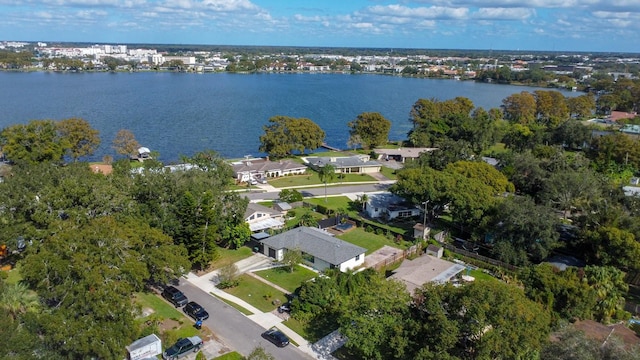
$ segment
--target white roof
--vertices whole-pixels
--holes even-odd
[[[250,231],[255,232],[267,229],[274,228],[278,228],[283,226],[284,224],[285,223],[277,219],[270,218],[266,218],[266,219],[250,223],[249,222]]]
[[[149,148],[145,147],[141,147],[138,149],[138,153],[140,154],[145,153],[149,153],[151,152]]]

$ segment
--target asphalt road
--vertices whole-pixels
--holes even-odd
[[[363,193],[383,191],[387,191],[390,185],[391,184],[360,184],[362,185],[336,186],[327,186],[327,195],[337,195],[347,193]],[[274,192],[250,192],[244,194],[250,200],[274,200],[278,198],[279,191]],[[297,189],[304,197],[323,196],[325,195],[325,191],[324,187],[320,187],[316,188],[301,188]]]
[[[213,331],[220,340],[229,347],[245,356],[249,355],[256,347],[261,346],[269,353],[279,360],[303,360],[313,359],[310,355],[306,354],[293,345],[290,345],[284,348],[279,348],[260,336],[266,330],[251,320],[234,308],[220,300],[183,280],[181,280],[178,288],[187,296],[190,301],[194,301],[201,305],[209,312],[210,317],[202,323]]]

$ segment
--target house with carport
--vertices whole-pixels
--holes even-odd
[[[319,271],[327,269],[338,269],[343,272],[356,268],[364,264],[364,261],[366,249],[352,244],[336,238],[327,232],[318,228],[306,227],[298,227],[274,236],[269,237],[260,241],[262,245],[262,252],[266,255],[278,261],[282,260],[286,251],[291,251],[298,250],[302,252],[304,262],[311,267]]]
[[[267,158],[252,158],[248,157],[240,161],[232,162],[231,165],[233,169],[233,176],[237,182],[248,182],[253,179],[257,179],[283,176],[304,174],[307,170],[307,166],[293,161],[284,159],[277,161],[271,161]]]
[[[340,157],[307,157],[302,159],[311,167],[317,169],[324,167],[326,165],[332,165],[335,169],[335,173],[349,174],[353,173],[360,174],[376,173],[380,172],[381,165],[376,161],[372,161],[368,155],[354,155],[356,156]]]
[[[244,216],[245,220],[249,225],[251,232],[253,233],[265,231],[271,229],[281,229],[284,225],[284,217],[282,212],[267,207],[256,203],[248,203]]]

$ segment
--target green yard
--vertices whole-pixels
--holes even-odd
[[[154,314],[159,317],[163,319],[178,319],[185,315],[184,314],[155,294],[150,292],[145,292],[141,293],[136,293],[136,302],[144,308],[149,308],[155,310]]]
[[[249,257],[253,255],[252,251],[249,247],[243,246],[238,249],[231,249],[219,248],[220,253],[220,257],[216,260],[211,263],[209,269],[212,270],[219,269],[225,266],[236,262]]]
[[[395,180],[397,179],[396,170],[388,167],[382,166],[380,172],[386,177],[391,180]]]
[[[226,289],[224,291],[241,299],[264,312],[268,312],[274,310],[276,307],[273,302],[278,299],[282,304],[287,301],[285,294],[266,284],[248,275],[244,274],[239,277],[240,282],[237,287]]]
[[[275,179],[269,179],[269,184],[277,188],[293,187],[300,186],[310,186],[312,185],[320,187],[325,185],[320,180],[318,174],[314,171],[309,171],[303,175],[286,176]],[[344,183],[357,182],[373,182],[377,180],[366,174],[335,174],[335,178],[327,183],[328,186],[339,185],[343,185]]]
[[[351,200],[345,196],[333,196],[325,198],[324,196],[316,198],[305,199],[305,202],[316,205],[319,205],[332,210],[335,211],[342,209],[347,211],[347,212],[351,217],[355,217],[359,216],[358,212],[360,208]]]
[[[361,228],[358,228],[336,237],[353,244],[367,249],[366,255],[367,255],[381,248],[386,245],[401,249],[405,249],[407,245],[402,243],[398,244],[386,238],[385,236],[365,231]]]
[[[481,281],[496,281],[498,280],[494,277],[486,273],[479,269],[475,270],[471,270],[468,274],[476,279],[476,280]]]
[[[243,360],[246,358],[237,352],[234,351],[215,358],[213,359],[216,360]]]
[[[287,290],[292,293],[304,282],[316,277],[317,273],[302,266],[297,266],[293,272],[289,272],[287,267],[281,267],[260,271],[255,272],[255,274]]]

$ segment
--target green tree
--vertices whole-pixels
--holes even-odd
[[[596,102],[594,94],[589,93],[575,97],[571,97],[567,98],[567,104],[570,115],[578,119],[586,119],[590,117],[595,112],[596,108]]]
[[[556,229],[559,220],[550,208],[536,204],[528,197],[510,197],[498,203],[494,213],[486,219],[488,224],[485,229],[486,233],[490,235],[494,242],[493,254],[501,260],[514,265],[525,265],[532,261],[537,262],[544,260],[554,249],[560,246],[558,233]]]
[[[541,193],[540,197],[546,201],[555,208],[562,211],[565,219],[572,216],[573,211],[582,212],[589,208],[592,203],[599,200],[602,196],[601,186],[600,188],[601,179],[597,178],[591,170],[587,169],[580,170],[562,169],[562,171],[554,172],[545,183]]]
[[[250,353],[246,359],[249,360],[276,360],[276,358],[272,355],[267,352],[266,351],[263,347],[259,346],[258,346]]]
[[[640,242],[637,241],[633,233],[629,231],[610,226],[604,226],[594,230],[586,230],[584,233],[584,245],[590,248],[591,251],[587,252],[592,258],[593,262],[603,265],[608,265],[631,270],[640,270]]]
[[[569,117],[569,110],[564,95],[557,91],[550,91],[536,90],[534,93],[536,104],[536,116],[539,122],[550,128],[556,128],[561,122],[566,121]]]
[[[335,177],[335,175],[336,167],[330,164],[325,164],[325,165],[321,167],[317,170],[320,181],[324,183],[325,191],[325,202],[327,202],[327,182],[332,181]]]
[[[264,126],[265,135],[260,136],[260,151],[266,153],[275,158],[280,158],[292,155],[296,151],[303,155],[307,149],[311,150],[319,148],[323,143],[325,136],[325,132],[315,123],[309,119],[305,118],[295,118],[283,116],[275,116],[269,119],[270,125]]]
[[[533,123],[535,121],[536,113],[536,100],[533,94],[525,91],[518,94],[513,94],[502,100],[503,105],[502,106],[506,120],[525,125]]]
[[[302,252],[298,249],[293,249],[291,250],[287,250],[284,254],[282,259],[280,262],[290,271],[288,272],[293,272],[297,266],[303,262],[303,257]]]
[[[218,277],[218,283],[217,287],[222,289],[229,288],[237,286],[239,282],[238,277],[240,275],[238,267],[233,263],[227,265],[222,267],[218,272],[217,279]]]
[[[25,125],[13,125],[3,129],[0,133],[0,144],[2,148],[2,152],[11,160],[17,162],[23,162],[29,164],[34,164],[42,162],[59,162],[69,146],[65,139],[60,137],[57,131],[57,127],[55,122],[51,120],[34,120]]]
[[[551,360],[610,360],[614,359],[621,360],[640,360],[640,349],[636,347],[629,349],[625,345],[618,337],[615,333],[603,343],[597,339],[588,338],[583,331],[577,329],[572,325],[566,325],[552,335],[553,340],[547,343],[543,348],[540,354],[540,359]]]
[[[1,290],[0,295],[0,305],[8,314],[13,320],[17,320],[19,316],[29,311],[38,311],[41,307],[36,293],[28,289],[28,288],[24,283],[18,282],[13,284],[5,284],[0,287]]]
[[[279,200],[285,202],[289,203],[298,202],[303,200],[303,196],[298,190],[294,189],[284,189],[280,191],[279,196]]]
[[[385,118],[380,113],[374,112],[366,112],[358,115],[356,119],[348,123],[351,142],[355,142],[357,137],[357,142],[359,142],[365,150],[386,144],[391,126],[391,122]]]
[[[120,129],[116,135],[113,141],[112,146],[117,153],[121,155],[130,156],[135,155],[140,145],[131,131],[124,129]]]
[[[100,144],[99,132],[91,127],[89,123],[85,120],[80,118],[68,118],[57,123],[57,127],[61,138],[65,139],[69,146],[67,152],[75,162],[81,157],[92,155]]]
[[[624,296],[628,290],[628,286],[624,279],[624,273],[616,268],[609,266],[602,267],[596,266],[587,266],[584,268],[587,281],[592,288],[596,296],[595,315],[597,320],[607,323],[613,319],[625,319],[631,315],[624,310]]]

